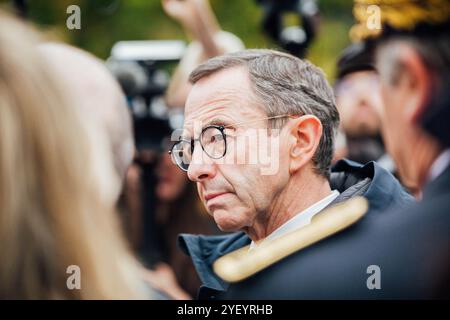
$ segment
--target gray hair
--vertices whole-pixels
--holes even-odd
[[[326,80],[322,70],[307,61],[282,52],[264,49],[250,49],[213,58],[199,66],[191,73],[189,79],[192,84],[202,78],[224,69],[241,66],[247,67],[253,92],[261,105],[269,117],[286,114],[293,115],[314,115],[321,121],[323,128],[323,133],[317,150],[313,158],[316,173],[329,178],[331,162],[334,150],[334,140],[336,131],[339,124],[339,117],[332,89]],[[272,127],[280,127],[286,123],[286,119],[282,120],[278,119],[272,121]]]

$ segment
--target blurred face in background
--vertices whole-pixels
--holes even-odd
[[[166,202],[170,202],[175,200],[180,197],[189,182],[185,172],[181,171],[173,162],[170,156],[167,152],[168,148],[164,148],[167,149],[161,153],[156,167],[155,174],[157,178],[156,192],[156,196],[162,201]]]
[[[380,71],[381,87],[381,91],[384,107],[380,113],[382,120],[383,139],[389,153],[395,161],[402,183],[411,190],[419,190],[420,188],[417,177],[417,170],[414,164],[421,156],[416,151],[423,149],[423,138],[417,125],[416,112],[421,101],[417,96],[420,94],[416,88],[417,81],[411,76],[412,72],[403,66],[405,61],[411,61],[411,48],[400,42],[394,42],[393,44],[381,47],[377,53],[377,67]]]
[[[337,84],[335,90],[337,106],[340,114],[342,128],[346,135],[353,137],[361,137],[374,136],[380,133],[380,120],[378,112],[382,105],[380,90],[380,84],[378,74],[374,71],[369,70],[351,73],[343,77]]]

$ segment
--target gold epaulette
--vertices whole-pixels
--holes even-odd
[[[237,282],[247,278],[288,256],[348,227],[356,222],[364,216],[368,209],[368,203],[366,199],[362,197],[356,197],[349,200],[326,209],[316,216],[309,225],[298,230],[290,233],[266,243],[263,243],[256,248],[250,250],[249,246],[244,247],[228,254],[216,260],[213,266],[214,271],[219,277],[228,282]]]

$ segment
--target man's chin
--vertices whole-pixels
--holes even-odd
[[[222,210],[218,209],[213,212],[213,216],[216,223],[219,229],[224,232],[233,232],[241,230],[243,227],[241,222],[236,220],[236,216],[224,210]]]
[[[237,227],[233,225],[231,225],[217,224],[218,229],[223,232],[231,233],[234,232],[241,231],[242,229]]]

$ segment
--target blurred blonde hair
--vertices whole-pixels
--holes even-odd
[[[29,27],[0,11],[0,255],[0,299],[119,299],[141,298],[144,291],[139,277],[139,266],[126,248],[114,209],[117,184],[111,182],[113,167],[102,149],[102,139],[99,133],[82,121],[75,108],[65,99],[64,91],[68,88],[61,88],[35,47],[41,41],[38,34]],[[78,265],[81,271],[81,290],[68,290],[66,283],[69,275],[66,271],[69,265]]]

